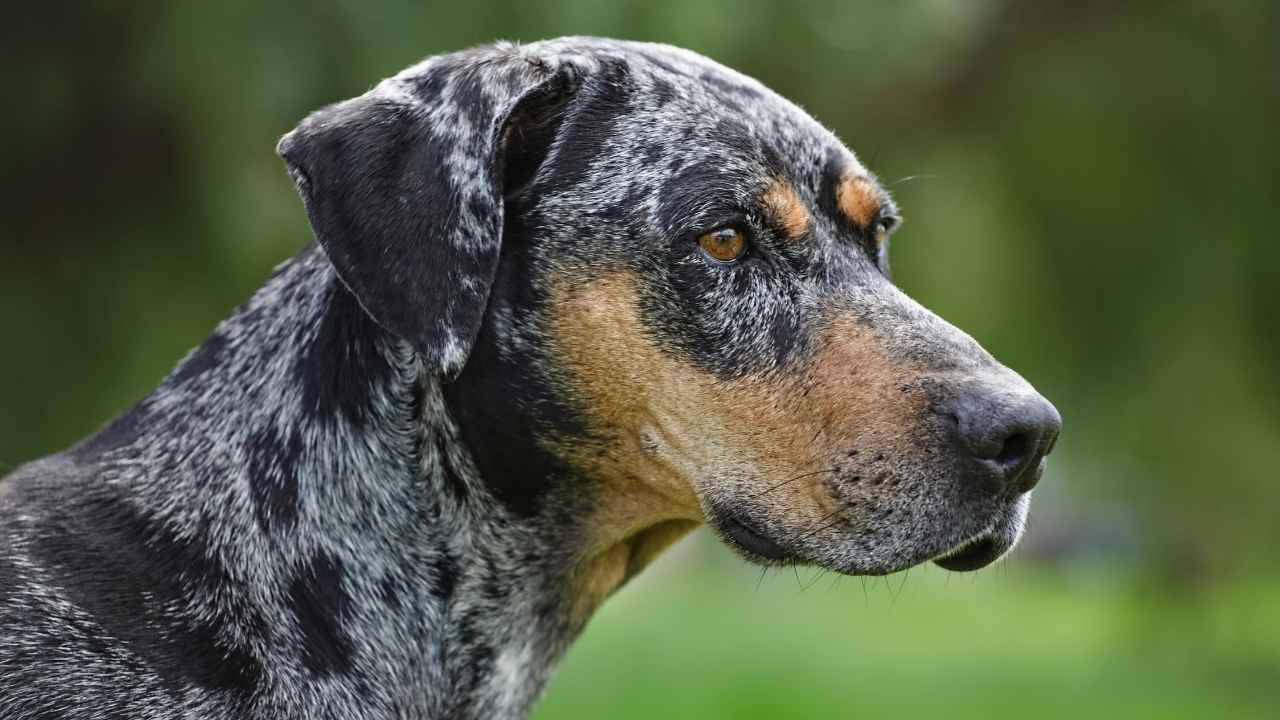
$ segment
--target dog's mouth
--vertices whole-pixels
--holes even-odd
[[[727,515],[721,523],[721,530],[728,540],[750,554],[768,561],[783,561],[790,557],[789,553],[776,543],[751,527],[744,521],[733,515]]]
[[[998,541],[994,534],[989,531],[965,541],[931,560],[938,566],[953,572],[965,572],[978,570],[991,564],[1001,557],[1008,548]]]
[[[811,543],[793,542],[785,537],[776,541],[758,519],[736,510],[716,508],[706,516],[720,537],[749,560],[767,565],[790,564],[815,564],[849,575],[880,575],[905,569],[924,562],[931,562],[946,570],[954,572],[972,572],[989,566],[999,560],[1015,546],[1021,536],[1028,502],[1025,496],[983,525],[971,526],[959,541],[951,539],[948,545],[933,545],[932,554],[908,552],[896,557],[868,556],[865,541],[860,552],[853,550],[854,541],[844,542],[838,537],[831,537]]]
[[[993,523],[982,531],[968,537],[931,559],[936,565],[950,571],[959,572],[973,571],[989,566],[1007,554],[1018,543],[1024,528],[1030,495],[1024,494],[1010,508],[999,514]]]
[[[987,567],[1003,556],[1009,548],[991,531],[987,531],[964,541],[932,559],[933,563],[946,570],[954,572],[971,572]],[[728,516],[721,522],[721,530],[728,540],[749,554],[766,561],[777,562],[793,559],[792,554],[736,516]]]

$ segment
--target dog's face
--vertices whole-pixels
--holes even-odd
[[[753,559],[802,561],[849,573],[884,573],[917,564],[977,539],[951,566],[985,565],[1013,545],[1023,525],[1029,494],[1059,428],[1055,412],[1023,380],[997,362],[975,342],[895,289],[888,274],[889,235],[899,223],[898,211],[873,177],[839,141],[796,107],[748,80],[707,63],[665,64],[642,58],[615,67],[611,81],[580,90],[554,150],[517,205],[545,271],[524,275],[551,289],[540,333],[554,350],[543,355],[596,441],[550,435],[548,440],[591,475],[660,486],[674,506],[694,496],[707,520],[729,543]]]
[[[656,46],[574,39],[526,47],[521,57],[575,65],[572,90],[541,93],[518,105],[501,129],[502,244],[475,345],[451,390],[469,444],[500,443],[477,454],[479,466],[515,504],[532,513],[554,486],[588,496],[593,535],[620,540],[668,521],[704,518],[729,544],[754,561],[812,563],[844,573],[884,574],[932,559],[953,570],[986,566],[1014,545],[1022,529],[1030,494],[1059,431],[1058,413],[1019,376],[1001,365],[969,337],[899,292],[888,275],[889,237],[901,221],[889,195],[848,149],[803,111],[754,82],[693,54]],[[521,435],[533,438],[525,458],[517,448]]]

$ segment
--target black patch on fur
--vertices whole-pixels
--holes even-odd
[[[227,342],[226,338],[216,333],[210,336],[193,351],[189,355],[172,374],[168,381],[174,384],[181,384],[200,377],[220,364]]]
[[[440,470],[443,476],[445,488],[456,502],[465,502],[469,493],[466,485],[455,469],[449,457],[447,450],[448,440],[444,433],[437,433],[435,437],[436,449]]]
[[[445,90],[452,75],[463,67],[463,63],[446,58],[441,58],[436,61],[433,72],[419,74],[411,79],[411,84],[417,92],[418,96],[428,102],[440,96]]]
[[[0,607],[3,607],[7,603],[18,584],[19,572],[14,564],[11,563],[4,555],[0,555]],[[7,542],[10,538],[4,538]]]
[[[401,582],[395,577],[391,575],[386,575],[379,582],[379,596],[383,603],[393,610],[401,609],[403,588]]]
[[[609,62],[594,76],[584,83],[568,112],[561,131],[561,140],[557,145],[540,186],[540,192],[553,192],[573,187],[583,181],[594,163],[606,150],[606,141],[617,136],[617,128],[630,112],[634,89],[634,81],[627,66],[620,62]]]
[[[653,97],[651,102],[654,107],[662,107],[668,104],[677,96],[677,92],[671,83],[662,77],[654,77],[651,82],[651,86],[653,93]]]
[[[733,156],[751,158],[757,161],[761,167],[765,168],[773,174],[777,174],[778,170],[775,166],[771,165],[769,158],[774,153],[766,153],[760,146],[753,136],[747,124],[734,117],[719,119],[711,133],[711,138]]]
[[[577,81],[567,79],[563,82],[550,83],[530,93],[511,114],[504,129],[504,154],[501,168],[504,197],[516,194],[530,182],[545,162],[555,138],[559,133],[566,110],[566,102],[571,94],[577,87]]]
[[[648,143],[643,146],[642,153],[646,163],[650,165],[655,165],[666,155],[667,151],[661,144],[655,142],[653,143]]]
[[[353,649],[343,625],[349,613],[350,600],[343,588],[344,569],[340,562],[326,553],[321,553],[302,569],[290,586],[288,598],[295,615],[302,640],[303,663],[308,670],[318,676],[350,673],[353,661]]]
[[[460,696],[465,697],[472,695],[492,673],[494,654],[493,648],[484,641],[486,635],[476,630],[476,625],[484,625],[484,620],[471,613],[458,618],[456,624],[456,635],[458,651],[465,659],[465,664],[454,688]]]
[[[383,354],[381,344],[386,334],[363,309],[347,289],[334,279],[330,292],[329,300],[314,341],[304,352],[298,366],[299,379],[302,387],[302,408],[318,419],[340,414],[357,428],[364,427],[372,411],[370,392],[372,387],[390,383],[396,371]]]
[[[496,248],[477,239],[498,237],[501,227],[502,167],[501,139],[491,133],[525,98],[541,104],[574,84],[565,72],[545,77],[519,59],[508,64],[439,60],[414,83],[424,105],[434,104],[460,115],[449,129],[436,126],[421,105],[373,93],[322,109],[283,138],[278,148],[301,192],[313,230],[339,276],[379,325],[412,344],[428,365],[456,372],[445,350],[456,343],[467,348],[479,328],[497,256]],[[483,170],[480,182],[460,188],[450,160],[458,151],[470,155]]]
[[[842,156],[833,151],[828,154],[827,160],[821,172],[817,201],[820,211],[842,226],[848,226],[848,221],[838,207],[837,189],[844,173],[845,162]]]
[[[565,462],[549,454],[538,442],[538,434],[552,434],[562,437],[583,437],[586,429],[577,415],[562,401],[561,396],[541,368],[555,360],[535,356],[543,350],[531,347],[529,356],[507,350],[506,339],[497,336],[492,321],[484,323],[464,370],[455,381],[444,386],[444,396],[457,421],[462,441],[468,446],[487,488],[507,507],[524,518],[538,513],[550,479],[567,473]],[[490,305],[490,313],[502,307],[525,318],[533,318],[546,301],[544,284],[530,276],[529,245],[522,200],[516,199],[507,204],[503,249]]]
[[[641,49],[632,51],[637,55],[642,57],[650,64],[661,69],[672,76],[679,83],[683,83],[689,80],[692,80],[694,76],[690,70],[670,62],[659,53]]]
[[[433,595],[446,602],[452,598],[460,572],[457,561],[446,552],[442,551],[429,562],[429,578]]]
[[[803,348],[807,346],[806,330],[799,319],[794,313],[783,312],[774,314],[769,323],[768,327],[775,363],[780,367],[784,366]]]
[[[751,185],[759,181],[755,177],[727,169],[721,160],[703,160],[689,165],[667,178],[660,192],[657,219],[665,235],[684,246],[691,247],[696,233],[712,230],[721,222],[733,219],[752,208],[741,207],[727,189]]]
[[[481,593],[486,599],[496,602],[500,602],[510,593],[510,587],[504,580],[504,574],[492,554],[486,553],[479,558],[479,562],[483,565],[483,572],[481,586]]]
[[[237,597],[233,589],[239,586],[203,541],[203,531],[182,537],[155,519],[144,517],[128,500],[97,484],[66,483],[43,485],[41,502],[62,511],[38,521],[40,542],[31,546],[67,598],[99,624],[102,634],[120,641],[171,689],[178,690],[189,685],[226,691],[245,699],[253,694],[261,680],[262,664],[249,649],[232,644],[230,622],[238,623],[238,633],[262,637],[269,631],[258,613]],[[103,645],[104,655],[112,651]]]
[[[302,450],[302,441],[297,431],[291,432],[287,440],[282,442],[277,433],[270,429],[263,429],[250,437],[246,444],[246,452],[250,487],[255,506],[255,511],[260,527],[265,531],[272,528],[289,529],[295,524],[298,512],[298,465]]]
[[[719,90],[728,96],[753,101],[759,101],[763,100],[763,94],[759,89],[735,80],[728,76],[719,72],[708,71],[701,74],[698,78],[706,84]]]
[[[114,449],[130,446],[149,429],[150,403],[149,399],[144,399],[111,421],[99,431],[69,450],[68,454],[78,462],[87,463],[100,459],[103,454]]]
[[[367,97],[338,104],[327,111],[329,120],[305,123],[281,142],[281,152],[297,178],[315,234],[342,279],[383,327],[409,340],[424,354],[432,357],[446,344],[435,322],[457,288],[448,280],[456,274],[431,270],[452,267],[460,278],[470,264],[465,252],[454,249],[447,235],[451,216],[457,216],[457,189],[450,176],[447,145],[438,141],[418,109],[386,99]]]

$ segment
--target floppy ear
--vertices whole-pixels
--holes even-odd
[[[463,367],[481,323],[498,262],[502,231],[504,187],[512,186],[511,173],[531,174],[547,151],[528,144],[551,142],[548,127],[577,84],[576,75],[568,65],[556,70],[507,46],[433,58],[383,82],[365,95],[317,110],[283,138],[277,148],[297,186],[316,237],[344,283],[376,323],[411,342],[428,366],[451,380]]]

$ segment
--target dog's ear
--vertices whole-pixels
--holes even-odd
[[[578,85],[577,74],[568,64],[554,69],[508,46],[433,58],[385,81],[365,95],[320,109],[283,137],[277,148],[301,194],[314,232],[341,279],[372,318],[384,328],[411,342],[429,368],[450,379],[460,371],[478,334],[498,262],[502,232],[504,193],[529,179],[545,156],[565,102]]]

